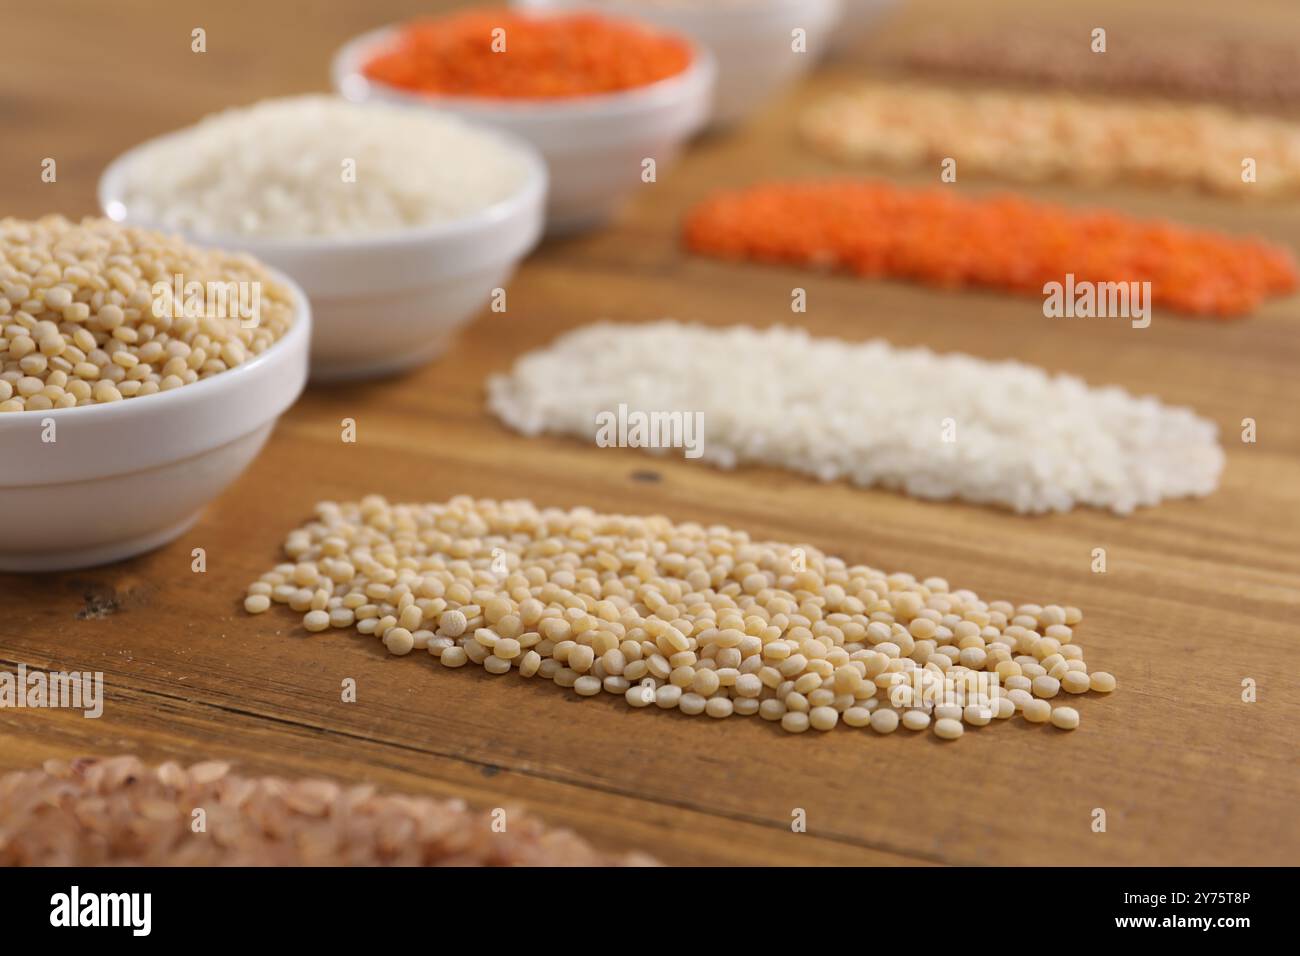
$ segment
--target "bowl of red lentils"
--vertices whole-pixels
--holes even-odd
[[[311,318],[306,296],[292,280],[246,255],[198,247],[171,235],[94,218],[75,223],[55,215],[32,221],[0,219],[0,571],[46,571],[91,566],[127,558],[169,542],[190,528],[203,508],[239,476],[259,452],[279,416],[297,399],[307,379]]]
[[[336,89],[352,102],[383,101],[431,108],[506,131],[532,143],[546,160],[550,175],[546,228],[553,233],[577,231],[603,224],[641,188],[646,188],[676,159],[686,141],[708,122],[715,72],[712,55],[687,37],[623,19],[590,13],[527,13],[504,10],[474,11],[405,23],[364,34],[342,47],[331,68]]]
[[[713,127],[729,126],[745,120],[809,70],[830,47],[837,34],[844,0],[511,0],[516,8],[535,11],[590,11],[629,17],[644,23],[690,36],[709,50],[717,62],[717,76],[711,118]]]

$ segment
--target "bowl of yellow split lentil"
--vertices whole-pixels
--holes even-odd
[[[91,566],[130,557],[173,540],[193,524],[203,507],[236,479],[261,449],[279,415],[295,401],[306,382],[311,319],[306,297],[292,280],[245,255],[195,247],[175,237],[92,218],[75,223],[56,215],[33,221],[0,219],[0,571],[39,571]]]

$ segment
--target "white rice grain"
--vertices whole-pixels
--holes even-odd
[[[800,328],[715,328],[666,321],[636,325],[601,323],[580,328],[519,359],[509,374],[494,376],[488,383],[488,407],[507,425],[528,436],[552,433],[595,439],[598,418],[625,404],[631,411],[703,413],[703,459],[718,467],[771,465],[833,481],[894,489],[925,500],[959,499],[1029,513],[1064,511],[1083,504],[1122,514],[1172,498],[1208,495],[1216,489],[1224,460],[1213,423],[1182,407],[1165,406],[1153,397],[1134,397],[1118,386],[1092,387],[1078,378],[1014,361],[992,362],[957,353],[938,354],[925,348],[899,349],[879,339],[861,343],[813,337]]]
[[[122,198],[131,218],[196,235],[298,238],[391,233],[421,225],[463,218],[512,195],[524,181],[528,170],[521,155],[492,133],[474,127],[453,116],[380,104],[357,105],[334,96],[310,95],[268,100],[208,116],[195,125],[145,145],[123,171]]]

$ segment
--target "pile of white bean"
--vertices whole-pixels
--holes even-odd
[[[529,502],[455,498],[445,504],[391,504],[377,495],[357,503],[317,505],[315,520],[289,534],[284,549],[290,558],[249,586],[244,608],[257,614],[280,602],[301,613],[307,631],[347,628],[378,637],[393,655],[424,649],[448,668],[477,663],[490,673],[546,678],[583,696],[619,694],[633,707],[651,706],[720,718],[757,714],[791,732],[869,726],[878,733],[930,727],[943,738],[1020,713],[1025,720],[1071,730],[1080,722],[1076,708],[1049,703],[1061,693],[1110,692],[1116,680],[1105,672],[1089,672],[1073,631],[1083,617],[1076,607],[985,602],[968,590],[951,591],[945,580],[884,572],[824,555],[814,547],[752,541],[745,532],[651,517],[596,513],[588,509],[539,509]]]

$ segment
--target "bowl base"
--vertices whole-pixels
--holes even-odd
[[[134,538],[92,548],[78,548],[61,551],[29,552],[30,553],[0,551],[0,572],[46,572],[88,568],[124,560],[165,545],[190,529],[200,516],[201,511],[197,511],[179,522]]]
[[[447,349],[449,336],[440,337],[427,348],[421,349],[393,358],[388,358],[360,365],[345,361],[335,363],[313,361],[310,368],[309,381],[310,385],[376,379],[392,376],[430,362],[440,356]]]
[[[546,238],[565,238],[596,230],[609,224],[619,212],[620,204],[613,203],[594,211],[563,213],[549,213],[545,229]]]

